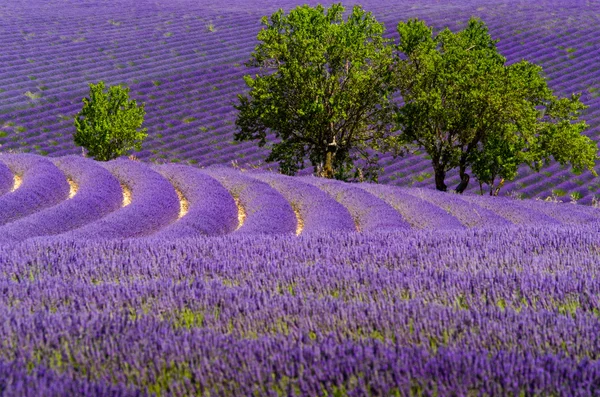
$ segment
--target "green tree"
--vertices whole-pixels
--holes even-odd
[[[536,171],[553,159],[562,164],[570,164],[575,172],[590,171],[596,175],[593,168],[598,157],[596,143],[581,133],[588,127],[584,121],[577,122],[581,110],[585,108],[576,94],[568,98],[557,98],[548,87],[541,67],[523,60],[506,66],[506,59],[497,52],[496,41],[492,39],[485,24],[477,18],[471,18],[465,30],[455,33],[446,28],[433,37],[431,28],[417,18],[397,24],[400,37],[397,69],[404,105],[397,111],[398,139],[400,143],[421,147],[431,156],[437,190],[446,191],[445,177],[449,170],[458,168],[461,182],[456,189],[461,194],[466,188],[470,177],[466,170],[470,168],[481,184],[489,184],[491,194],[497,194],[504,181],[515,178],[519,165],[526,164]]]
[[[266,15],[261,21],[265,27],[258,34],[259,43],[246,66],[261,68],[253,79],[249,74],[243,77],[250,90],[248,95],[238,95],[239,103],[234,106],[239,111],[236,123],[238,130],[234,135],[235,141],[258,140],[258,145],[262,147],[268,142],[272,150],[265,161],[278,161],[281,173],[292,175],[304,167],[305,159],[310,160],[316,175],[332,178],[345,179],[353,173],[375,181],[379,170],[377,163],[377,153],[391,150],[390,142],[394,126],[394,110],[390,98],[394,90],[393,49],[382,36],[385,27],[370,14],[355,6],[345,22],[342,17],[345,8],[336,3],[326,10],[319,4],[315,9],[306,5],[297,7],[286,16],[281,9],[267,19]]]
[[[90,83],[90,97],[83,99],[84,106],[74,119],[76,130],[74,137],[74,143],[87,149],[88,155],[99,161],[107,161],[123,155],[131,149],[141,150],[142,141],[147,137],[146,128],[140,129],[145,113],[144,109],[145,103],[138,107],[135,100],[129,100],[129,88],[118,86],[112,86],[108,88],[108,92],[104,92],[105,88],[104,82],[100,81],[97,85]]]

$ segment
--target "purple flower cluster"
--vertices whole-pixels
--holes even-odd
[[[307,177],[302,177],[301,180],[314,185],[326,192],[333,198],[347,208],[354,220],[358,231],[385,231],[410,228],[410,226],[394,208],[376,196],[364,190],[351,185],[312,176]]]
[[[180,209],[180,204],[175,190],[169,181],[143,163],[137,161],[118,159],[103,163],[98,163],[112,173],[125,188],[125,192],[129,190],[131,194],[131,203],[117,210],[98,220],[66,233],[69,238],[84,238],[88,239],[107,238],[125,238],[147,236],[165,227],[176,220]]]
[[[600,279],[597,226],[540,226],[432,231],[401,230],[389,233],[324,233],[264,235],[236,234],[180,240],[141,239],[120,241],[38,238],[18,245],[0,246],[0,321],[4,343],[0,344],[0,373],[29,373],[32,390],[43,390],[45,379],[100,392],[182,395],[241,395],[264,394],[305,395],[345,393],[349,395],[409,395],[419,389],[422,394],[462,395],[473,393],[496,395],[594,395],[598,390],[600,348],[598,344]]]
[[[214,167],[200,170],[218,180],[230,193],[233,197],[239,201],[240,210],[243,214],[240,219],[241,223],[235,233],[295,233],[298,221],[292,207],[284,197],[266,183],[260,181],[235,170],[221,167]]]
[[[153,168],[177,187],[186,200],[189,207],[185,215],[153,236],[160,238],[171,238],[192,237],[202,235],[222,235],[234,231],[238,224],[238,210],[230,193],[215,179],[207,175],[196,168],[180,165],[163,165]]]
[[[67,198],[69,193],[69,185],[63,172],[48,160],[40,156],[24,154],[10,154],[0,153],[0,161],[11,169],[12,173],[20,178],[22,182],[17,189],[0,197],[0,226],[31,214],[39,210],[59,203]]]
[[[251,173],[252,177],[268,183],[282,195],[294,208],[298,213],[302,221],[302,233],[315,232],[348,231],[355,231],[356,227],[351,215],[346,208],[320,189],[297,178],[293,178],[273,173]]]
[[[54,206],[41,210],[30,215],[0,227],[0,241],[20,241],[30,237],[59,234],[88,224],[120,208],[122,201],[122,192],[118,180],[108,171],[91,160],[76,156],[66,156],[53,160],[54,164],[78,187],[72,198],[63,201]]]

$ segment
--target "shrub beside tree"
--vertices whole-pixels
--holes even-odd
[[[268,18],[262,17],[263,28],[258,34],[259,43],[246,66],[261,68],[255,77],[248,75],[243,77],[250,90],[247,95],[238,95],[239,103],[234,106],[239,111],[236,123],[238,129],[234,137],[237,141],[256,140],[261,147],[268,143],[271,149],[266,162],[278,161],[281,172],[290,176],[305,167],[305,161],[310,160],[316,174],[328,178],[346,179],[352,176],[376,181],[379,170],[377,162],[377,152],[393,151],[394,111],[391,96],[397,89],[395,82],[393,49],[383,37],[384,26],[359,6],[355,6],[346,21],[342,18],[344,9],[341,4],[335,4],[326,10],[319,4],[315,9],[306,5],[297,7],[286,16],[281,9]]]
[[[123,155],[132,149],[140,150],[142,142],[147,136],[146,128],[140,129],[145,114],[144,105],[138,106],[135,100],[129,100],[129,87],[111,86],[106,93],[104,81],[100,81],[97,85],[89,83],[90,91],[89,98],[83,98],[84,106],[74,119],[76,130],[74,137],[74,143],[85,148],[88,155],[99,161],[107,161]]]
[[[489,185],[491,194],[496,196],[504,181],[515,179],[519,165],[525,164],[537,171],[553,159],[564,165],[569,163],[576,174],[588,170],[597,176],[594,169],[598,148],[594,141],[581,134],[587,127],[585,121],[577,121],[581,110],[587,108],[579,101],[580,95],[563,98],[556,97],[548,87],[541,67],[523,60],[506,66],[506,59],[499,54],[485,24],[477,18],[471,18],[466,28],[454,34],[447,28],[433,36],[431,27],[417,19],[399,23],[397,28],[401,39],[398,45],[397,71],[400,84],[400,92],[404,102],[397,112],[398,143],[424,149],[431,158],[437,190],[446,191],[445,177],[449,170],[458,168],[461,181],[455,190],[461,194],[466,188],[471,176],[466,172],[469,168],[478,180],[483,192],[483,184]]]

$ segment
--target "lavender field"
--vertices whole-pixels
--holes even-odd
[[[589,172],[578,176],[554,164],[535,174],[525,169],[500,192],[508,197],[478,196],[475,182],[463,196],[435,191],[429,160],[419,153],[400,159],[384,158],[383,184],[346,183],[305,175],[290,177],[273,172],[263,162],[268,150],[233,141],[236,94],[246,89],[241,76],[252,72],[243,66],[255,44],[261,16],[315,1],[215,0],[22,0],[0,3],[0,194],[0,396],[585,396],[600,395],[600,209],[590,205],[600,185]],[[367,0],[360,3],[384,23],[391,38],[399,21],[418,16],[437,28],[461,28],[472,14],[484,20],[510,63],[524,58],[543,66],[551,86],[560,96],[582,91],[589,137],[600,138],[600,39],[597,34],[600,1],[416,0],[382,2]],[[73,143],[73,116],[80,110],[90,82],[129,85],[133,99],[146,103],[148,138],[134,160],[124,158],[100,163],[85,157]],[[575,192],[582,196],[578,203],[560,203]],[[449,185],[458,184],[458,177],[450,174]],[[554,195],[554,201],[535,200]]]
[[[146,161],[190,163],[206,166],[215,164],[228,165],[233,161],[246,168],[277,166],[263,164],[268,150],[257,148],[253,142],[233,142],[236,94],[247,90],[241,76],[254,72],[244,66],[257,42],[261,16],[269,15],[280,7],[288,10],[303,2],[293,1],[235,0],[227,2],[182,0],[171,1],[39,0],[20,0],[0,4],[0,42],[4,50],[0,56],[0,148],[56,156],[81,153],[73,143],[73,117],[82,107],[81,99],[88,94],[88,83],[103,80],[109,85],[123,83],[130,87],[133,99],[146,104],[145,126],[150,134],[138,157]],[[386,36],[397,39],[396,24],[411,17],[419,17],[437,29],[447,26],[453,29],[463,28],[471,15],[478,16],[486,22],[493,37],[499,39],[498,48],[510,63],[525,59],[543,66],[551,89],[562,96],[581,91],[583,103],[589,106],[582,115],[591,127],[584,133],[595,139],[600,137],[600,66],[597,61],[600,50],[600,40],[596,28],[600,19],[599,1],[457,0],[447,1],[423,0],[389,1],[383,2],[367,0],[360,3],[386,26]],[[600,185],[589,172],[575,177],[568,170],[552,164],[536,174],[523,167],[515,181],[506,185],[500,194],[514,192],[529,198],[555,195],[567,202],[572,193],[581,194],[581,203],[590,204]],[[382,158],[382,182],[408,187],[434,187],[430,162],[420,153],[400,159]],[[449,175],[450,186],[458,185],[458,176]],[[472,183],[470,189],[474,192],[479,188]],[[331,0],[320,2],[329,6]]]
[[[573,204],[444,193],[428,189],[334,182],[312,177],[290,177],[258,170],[244,172],[222,167],[201,168],[177,164],[154,164],[124,159],[101,163],[78,155],[55,157],[0,153],[0,327],[0,394],[9,396],[82,395],[330,396],[449,395],[592,395],[600,393],[600,276],[597,264],[600,259],[600,208]]]

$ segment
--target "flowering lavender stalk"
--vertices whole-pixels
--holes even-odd
[[[410,228],[410,224],[404,220],[400,214],[392,207],[384,201],[366,191],[353,186],[336,181],[329,180],[312,176],[301,177],[301,180],[314,185],[326,192],[337,201],[347,208],[354,220],[358,231],[387,231]]]
[[[292,208],[282,195],[265,183],[252,178],[234,170],[221,167],[201,169],[201,171],[218,180],[231,194],[235,199],[239,200],[240,211],[244,214],[240,216],[240,224],[235,233],[295,233],[297,225],[297,220]]]
[[[278,174],[272,173],[252,173],[251,176],[264,182],[268,183],[282,195],[292,206],[297,213],[302,223],[302,233],[315,232],[344,231],[356,231],[353,219],[347,209],[320,189],[299,179]]]
[[[42,210],[26,217],[0,227],[0,241],[4,242],[11,241],[20,241],[34,236],[59,234],[75,228],[83,226],[100,218],[119,208],[122,203],[122,192],[118,180],[114,177],[104,168],[99,166],[94,161],[77,156],[68,156],[54,159],[53,163],[78,187],[72,198],[65,200],[54,206]]]
[[[40,156],[25,154],[7,154],[1,153],[0,161],[8,166],[14,174],[18,175],[23,180],[19,188],[10,193],[0,196],[0,225],[10,222],[31,214],[42,209],[59,203],[68,197],[69,185],[62,171],[55,166],[48,160]]]
[[[385,201],[400,213],[412,227],[420,229],[430,229],[434,230],[449,229],[463,229],[464,227],[457,218],[451,215],[447,212],[425,200],[418,197],[406,194],[396,187],[387,185],[363,183],[358,186],[375,195]]]
[[[158,166],[154,168],[180,190],[188,205],[187,213],[177,221],[156,233],[153,237],[168,238],[192,237],[202,235],[222,235],[234,231],[238,224],[238,217],[237,208],[233,199],[227,190],[215,179],[201,172],[196,168],[188,166],[170,164]]]
[[[149,235],[165,227],[176,220],[180,209],[179,201],[176,193],[170,182],[148,166],[136,161],[118,159],[100,164],[114,175],[131,193],[131,203],[96,221],[74,230],[64,235],[70,238],[122,238],[137,237]]]

